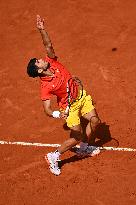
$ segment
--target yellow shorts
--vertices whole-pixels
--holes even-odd
[[[73,103],[70,108],[69,113],[69,115],[66,120],[67,124],[68,127],[72,127],[80,124],[80,117],[85,115],[86,114],[90,112],[95,108],[92,102],[92,99],[90,95],[87,95],[85,89],[83,92],[83,95],[81,99],[79,98],[80,100]],[[79,95],[81,96],[82,92],[81,90]]]

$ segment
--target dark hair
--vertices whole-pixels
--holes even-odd
[[[38,69],[38,68],[35,64],[37,59],[35,58],[34,58],[30,60],[27,67],[27,75],[28,73],[29,77],[33,77],[34,78],[39,76]]]

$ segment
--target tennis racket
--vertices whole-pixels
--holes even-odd
[[[67,93],[67,106],[65,112],[67,115],[69,112],[69,110],[71,106],[73,103],[78,101],[82,98],[83,94],[83,85],[81,81],[78,77],[73,77],[68,80],[66,89]]]

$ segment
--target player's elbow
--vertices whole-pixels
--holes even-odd
[[[53,47],[51,42],[44,42],[44,45],[47,50],[53,49],[51,48]]]
[[[49,41],[46,45],[47,48],[51,49],[52,47],[52,43],[50,42]]]

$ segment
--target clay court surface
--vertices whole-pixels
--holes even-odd
[[[80,78],[84,84],[84,86],[93,97],[97,111],[103,123],[97,141],[101,145],[106,146],[136,148],[136,47],[136,0],[130,0],[49,0],[51,1],[43,0],[17,0],[7,1],[1,0],[0,3],[0,66],[0,111],[0,140],[16,142],[21,141],[27,142],[54,143],[60,144],[69,137],[69,130],[64,129],[64,121],[52,119],[45,116],[40,98],[39,80],[29,79],[26,73],[26,66],[31,57],[43,58],[46,54],[41,39],[40,35],[36,28],[36,13],[44,17],[48,32],[52,40],[56,53],[60,60],[72,73]],[[76,158],[75,153],[69,151],[62,156],[61,171],[61,175],[57,177],[50,173],[47,164],[44,159],[45,154],[56,149],[49,147],[43,147],[8,145],[4,145],[0,144],[0,205],[65,205],[85,205],[136,205],[136,152],[112,151],[102,151],[99,156],[91,157],[80,160]],[[53,99],[53,105],[56,109],[55,99]]]

